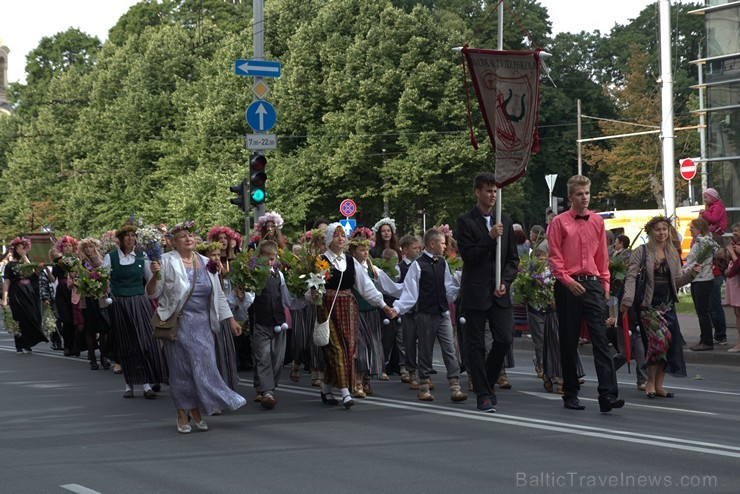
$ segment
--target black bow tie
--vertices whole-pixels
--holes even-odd
[[[434,256],[433,255],[431,263],[432,262],[434,264],[438,263],[440,261],[440,257],[436,256]]]
[[[577,220],[588,220],[590,215],[588,214],[584,214],[586,215],[576,215],[575,218]]]

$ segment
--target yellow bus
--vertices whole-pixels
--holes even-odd
[[[660,209],[649,209],[647,210],[636,210],[610,211],[598,213],[604,220],[606,228],[611,231],[617,236],[623,234],[627,236],[633,244],[633,248],[647,242],[647,236],[643,229],[645,224],[653,217],[665,213]],[[676,224],[684,256],[690,249],[692,238],[689,228],[690,221],[698,217],[700,212],[705,208],[702,204],[694,206],[684,206],[675,208],[677,220]]]

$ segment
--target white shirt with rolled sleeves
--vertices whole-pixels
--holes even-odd
[[[398,311],[399,315],[403,315],[413,308],[417,303],[419,295],[419,283],[421,274],[421,270],[418,262],[413,262],[410,266],[405,278],[403,291],[399,299],[395,302],[393,307]],[[460,288],[454,284],[446,260],[440,257],[440,260],[445,263],[444,278],[445,292],[448,303],[452,303],[457,297]],[[422,254],[433,258],[432,254],[424,250]]]
[[[295,297],[294,295],[290,293],[285,282],[284,276],[282,272],[278,271],[280,282],[280,288],[283,305],[285,307],[292,310],[300,310],[306,307],[306,300]],[[256,297],[254,292],[246,292],[245,296],[245,300],[240,302],[240,304],[244,305],[246,311],[252,304]]]

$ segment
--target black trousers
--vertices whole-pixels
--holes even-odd
[[[713,328],[710,310],[710,300],[714,283],[714,279],[709,281],[691,282],[691,293],[694,306],[698,318],[700,329],[700,343],[709,346],[713,346]]]
[[[586,291],[582,296],[576,296],[564,285],[558,281],[555,286],[554,293],[558,317],[562,374],[564,395],[577,397],[580,389],[576,367],[578,340],[582,319],[586,323],[590,334],[598,383],[599,398],[610,396],[618,397],[616,374],[606,334],[606,323],[607,314],[604,289],[599,281],[580,281]]]
[[[469,308],[464,308],[464,315],[466,319],[464,343],[464,351],[466,367],[468,374],[472,379],[476,395],[494,395],[494,386],[500,374],[505,357],[513,340],[513,317],[512,308],[503,308],[493,305],[486,310],[473,310]],[[493,339],[493,344],[490,352],[486,358],[486,322],[488,322]]]

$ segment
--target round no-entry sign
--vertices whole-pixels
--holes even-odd
[[[697,168],[696,164],[690,159],[687,158],[680,161],[680,173],[683,178],[688,181],[692,180],[695,177]]]
[[[340,213],[348,218],[353,216],[356,212],[357,207],[355,202],[350,199],[346,199],[341,202],[340,207]]]

